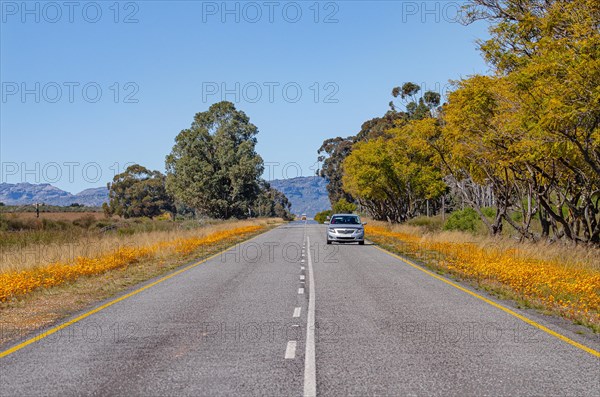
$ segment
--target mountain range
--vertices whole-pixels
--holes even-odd
[[[46,183],[42,184],[33,184],[25,182],[16,184],[4,183],[0,183],[0,202],[9,205],[25,205],[39,203],[58,206],[67,206],[76,203],[94,207],[101,206],[108,198],[108,191],[106,187],[90,188],[75,194],[70,193]]]
[[[274,188],[284,193],[292,205],[291,210],[293,214],[305,214],[309,217],[313,217],[317,213],[331,208],[326,188],[327,184],[326,179],[316,176],[311,176],[269,181],[270,185]]]
[[[76,203],[93,207],[98,207],[108,200],[108,191],[106,187],[90,188],[75,194],[70,193],[49,184],[33,184],[25,182],[16,184],[0,183],[0,202],[6,205],[24,205],[42,203],[49,205],[66,206]],[[316,213],[330,208],[326,187],[327,183],[325,179],[315,176],[270,181],[271,186],[285,194],[288,198],[292,205],[291,211],[295,214],[305,213],[312,218]]]

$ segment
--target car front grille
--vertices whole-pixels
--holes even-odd
[[[335,229],[335,232],[340,235],[351,235],[355,233],[359,233],[362,231],[358,229]]]

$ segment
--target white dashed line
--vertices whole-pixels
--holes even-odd
[[[316,371],[315,348],[315,285],[311,254],[309,249],[308,254],[309,286],[309,297],[307,317],[307,329],[305,355],[304,384],[304,397],[316,397]],[[307,245],[310,247],[310,240],[308,236],[306,236]]]
[[[305,280],[305,276],[304,275],[300,275],[300,280]]]
[[[293,317],[296,318],[300,317],[301,309],[301,307],[296,307],[294,310]]]
[[[305,270],[305,267],[303,266],[300,267],[301,270]]]
[[[298,294],[304,294],[304,288],[299,288],[298,290]]]
[[[285,359],[295,359],[296,347],[297,342],[295,341],[289,341],[287,344],[287,346],[285,354]]]

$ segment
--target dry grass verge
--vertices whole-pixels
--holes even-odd
[[[371,222],[366,231],[370,239],[398,253],[418,259],[434,270],[452,275],[467,281],[500,297],[514,299],[522,306],[536,308],[548,313],[552,313],[589,327],[595,332],[600,332],[600,252],[597,248],[540,243],[519,243],[510,239],[497,239],[458,232],[427,232],[423,229],[415,226],[399,225],[390,226],[386,223]]]
[[[278,219],[225,222],[209,225],[192,230],[146,233],[130,236],[121,242],[117,249],[109,244],[101,245],[94,249],[95,256],[77,258],[69,263],[47,263],[34,266],[30,264],[22,269],[0,273],[0,288],[5,299],[0,305],[0,345],[23,337],[89,306],[96,302],[110,297],[134,285],[170,271],[192,260],[202,259],[263,232],[281,223]],[[29,289],[23,288],[28,281],[37,285]]]
[[[71,222],[71,221],[86,217],[96,220],[104,220],[106,217],[103,212],[91,211],[79,211],[77,212],[41,212],[39,217],[37,217],[35,212],[4,212],[3,216],[10,220],[19,220],[24,221],[37,220],[41,220],[45,219],[53,221],[60,221]]]
[[[229,230],[235,227],[242,227],[258,225],[265,225],[276,221],[272,219],[262,219],[260,220],[210,222],[203,225],[186,223],[166,222],[146,222],[150,225],[141,225],[150,230],[146,231],[142,228],[138,230],[127,224],[115,232],[101,233],[96,232],[83,234],[56,232],[48,231],[59,236],[49,242],[45,240],[37,241],[35,237],[36,231],[28,231],[23,233],[23,238],[28,244],[16,244],[3,248],[0,252],[0,274],[37,268],[54,263],[73,263],[78,257],[92,258],[116,251],[123,248],[139,248],[179,239],[201,238],[213,233]]]

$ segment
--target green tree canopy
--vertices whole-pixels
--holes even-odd
[[[405,105],[406,111],[399,111],[397,106],[391,103],[392,109],[387,113],[385,118],[363,124],[362,139],[356,141],[343,163],[343,189],[352,195],[368,213],[377,219],[396,221],[403,221],[422,212],[427,212],[428,200],[437,199],[446,189],[437,156],[430,143],[440,135],[440,123],[437,106],[440,102],[440,94],[428,91],[421,98],[417,97],[421,87],[413,83],[407,83],[392,90],[392,96],[401,98]]]
[[[109,194],[109,204],[104,205],[105,212],[125,217],[125,218],[136,217],[153,217],[161,214],[166,211],[173,212],[175,208],[172,197],[167,192],[165,186],[165,176],[158,171],[151,171],[140,165],[136,164],[130,166],[122,173],[117,175],[113,178],[113,182],[108,184]]]
[[[333,212],[337,214],[352,214],[357,208],[355,204],[348,202],[345,198],[341,198],[339,201],[334,204],[333,208]]]
[[[260,192],[259,181],[264,168],[262,158],[255,152],[257,127],[251,123],[248,116],[243,111],[238,111],[232,103],[224,101],[212,105],[207,112],[197,113],[190,128],[181,131],[176,138],[172,151],[166,158],[167,178],[167,190],[179,201],[193,208],[201,215],[224,219],[232,217],[242,218],[248,216],[252,206]]]
[[[261,181],[261,191],[254,204],[252,211],[254,216],[263,217],[277,217],[286,220],[291,220],[293,218],[290,212],[291,204],[285,194],[271,187],[269,183],[265,181]]]

